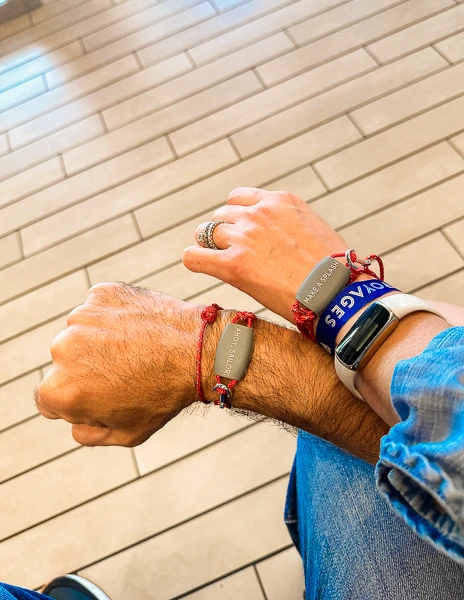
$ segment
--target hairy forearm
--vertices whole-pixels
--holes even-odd
[[[304,430],[329,441],[364,460],[374,463],[378,460],[380,438],[388,431],[388,427],[367,404],[355,398],[341,383],[335,374],[331,357],[322,349],[296,332],[260,319],[255,325],[255,343],[251,363],[245,378],[234,388],[232,404],[235,409],[254,413]],[[207,398],[211,400],[218,398],[211,390],[215,382],[213,365],[215,352],[221,332],[235,312],[222,311],[213,325],[209,325],[205,337],[202,366],[203,387]]]

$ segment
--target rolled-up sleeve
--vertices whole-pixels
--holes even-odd
[[[398,363],[392,379],[391,392],[393,404],[401,420],[381,441],[380,458],[376,468],[377,487],[395,511],[423,538],[459,562],[464,563],[464,327],[455,327],[446,330],[437,335],[419,356]]]

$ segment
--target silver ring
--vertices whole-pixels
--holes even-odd
[[[227,223],[227,221],[221,220],[217,220],[213,222],[208,222],[203,231],[197,232],[197,243],[201,246],[206,248],[215,250],[219,250],[218,246],[214,242],[213,236],[214,230],[218,225],[223,223]]]

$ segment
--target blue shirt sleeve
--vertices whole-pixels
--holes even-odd
[[[432,340],[423,353],[416,357],[399,362],[394,371],[391,388],[392,403],[401,419],[381,441],[380,459],[376,468],[377,487],[395,511],[422,537],[457,561],[464,563],[464,327],[453,327],[442,332]]]

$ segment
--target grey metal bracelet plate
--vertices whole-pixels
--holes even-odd
[[[240,324],[229,323],[224,330],[220,339],[216,352],[214,369],[216,375],[232,379],[241,380],[245,375],[250,362],[253,349],[254,337],[254,329]]]
[[[318,314],[322,312],[345,286],[351,274],[350,270],[337,260],[331,257],[326,257],[316,265],[306,278],[296,294],[296,298],[302,305]]]

